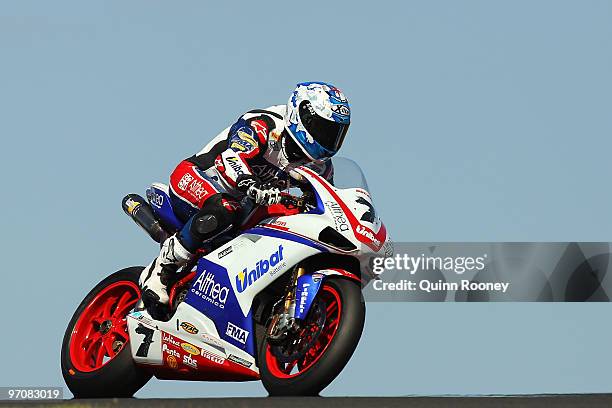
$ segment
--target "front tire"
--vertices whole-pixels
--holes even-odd
[[[141,296],[138,280],[142,267],[131,267],[116,272],[97,284],[82,301],[72,317],[64,335],[61,352],[61,364],[63,377],[68,387],[76,398],[132,397],[152,376],[134,363],[130,350],[126,316]]]
[[[308,396],[317,395],[336,378],[348,362],[359,342],[365,321],[365,308],[359,283],[345,278],[327,278],[321,286],[307,318],[305,333],[300,335],[300,342],[306,341],[308,348],[299,354],[295,354],[295,344],[286,347],[272,346],[264,339],[259,349],[260,376],[264,386],[271,396]],[[298,357],[292,361],[293,356]],[[322,307],[326,308],[324,313]]]

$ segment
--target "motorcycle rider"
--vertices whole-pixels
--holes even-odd
[[[172,275],[179,268],[195,257],[195,253],[219,236],[232,232],[238,226],[241,207],[240,201],[245,195],[261,206],[279,203],[281,197],[280,191],[288,186],[291,170],[305,164],[319,164],[319,171],[323,177],[332,178],[333,170],[328,160],[338,151],[342,144],[350,123],[350,109],[347,99],[339,89],[330,84],[322,82],[305,82],[297,85],[286,105],[278,105],[263,109],[252,110],[239,117],[233,125],[224,130],[199,152],[180,163],[170,176],[170,198],[175,214],[186,223],[182,229],[163,242],[159,255],[141,274],[140,283],[145,304],[166,305],[169,301],[167,286]]]

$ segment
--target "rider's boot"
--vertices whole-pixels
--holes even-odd
[[[169,301],[167,286],[173,274],[182,266],[192,259],[195,255],[185,248],[175,234],[168,238],[162,245],[159,256],[147,267],[142,271],[139,281],[143,293],[142,298],[147,307],[155,304],[160,305],[167,305]]]

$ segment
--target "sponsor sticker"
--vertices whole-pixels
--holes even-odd
[[[251,122],[251,125],[261,139],[265,139],[266,137],[267,132],[268,128],[264,121],[260,120],[255,120]]]
[[[175,356],[173,355],[169,355],[166,360],[167,361],[167,365],[171,368],[174,369],[178,368],[178,362]]]
[[[232,253],[233,251],[232,245],[222,250],[218,253],[218,259],[221,259],[226,256]]]
[[[131,198],[129,198],[125,203],[127,210],[130,215],[132,215],[135,209],[139,207],[142,204],[136,201]]]
[[[356,188],[355,190],[356,192],[364,195],[369,198],[370,198],[370,194],[365,190],[364,189]]]
[[[217,355],[208,351],[201,349],[201,356],[215,363],[220,365],[224,364],[225,360],[225,358]]]
[[[140,321],[140,322],[152,327],[157,328],[157,327],[152,320],[144,316],[141,312],[137,311],[135,312],[134,312],[130,315],[129,316]]]
[[[238,157],[230,156],[231,157],[226,157],[226,161],[236,174],[237,176],[240,175],[244,174],[244,172],[243,165],[239,162],[241,161]]]
[[[233,362],[244,366],[248,368],[250,368],[252,364],[252,362],[250,362],[232,354],[230,354],[227,359]]]
[[[270,274],[273,275],[277,271],[271,269],[278,265],[282,266],[281,262],[283,261],[283,246],[279,245],[278,249],[267,257],[256,262],[254,266],[250,268],[245,268],[237,274],[235,279],[236,287],[239,293],[243,292],[256,281],[271,270]]]
[[[302,286],[301,294],[299,304],[299,312],[302,313],[304,312],[308,298],[308,289],[311,285],[308,283],[304,283]]]
[[[232,142],[230,146],[233,150],[237,151],[244,152],[246,151],[246,147],[241,144],[242,143],[236,142]]]
[[[249,334],[249,332],[235,325],[230,322],[229,321],[227,327],[226,331],[226,335],[230,337],[243,344],[246,344],[247,339]]]
[[[223,349],[223,343],[218,339],[214,337],[204,334],[200,335],[202,336],[204,342],[211,345],[216,346],[216,348],[220,348]]]
[[[156,207],[161,208],[163,205],[164,200],[164,196],[155,192],[152,188],[148,197],[148,198],[151,204],[155,205]]]
[[[215,282],[215,274],[207,271],[208,270],[203,270],[196,280],[191,290],[191,292],[205,300],[222,309],[224,308],[229,294],[229,288]]]
[[[187,173],[185,174],[184,174],[178,183],[179,184],[177,186],[180,190],[185,191],[190,183],[194,180],[194,177],[191,175]]]
[[[169,347],[168,344],[164,343],[162,346],[162,352],[175,357],[180,358],[181,354],[176,350]]]
[[[350,230],[349,224],[344,212],[339,204],[332,201],[324,203],[332,215],[334,219],[335,225],[335,229],[340,232],[344,232]]]
[[[198,180],[194,180],[189,187],[189,189],[190,193],[194,196],[199,200],[200,200],[205,197],[208,193],[205,186],[202,181]]]
[[[162,332],[162,342],[164,342],[178,347],[180,346],[180,342],[173,336],[165,332]]]
[[[246,132],[247,128],[242,128],[237,131],[237,134],[238,138],[246,143],[246,146],[252,148],[257,147],[257,143],[255,139],[253,137],[252,133]]]
[[[187,365],[193,368],[197,369],[198,365],[197,366],[197,361],[189,354],[187,354],[183,356],[183,364]]]
[[[350,114],[350,108],[345,105],[332,105],[331,108],[333,112],[339,115],[344,116],[349,116]]]
[[[360,224],[356,226],[355,232],[358,234],[364,237],[373,243],[374,245],[379,246],[381,245],[380,240],[377,239],[373,231],[367,227],[361,224]]]
[[[197,347],[189,343],[182,343],[181,345],[182,349],[192,355],[199,355],[200,353],[200,349]]]
[[[199,331],[192,323],[188,322],[184,321],[186,322],[182,322],[180,326],[185,332],[192,334],[197,334]]]

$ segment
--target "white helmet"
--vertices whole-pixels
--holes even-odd
[[[347,99],[339,89],[330,84],[322,82],[305,82],[297,85],[288,102],[285,120],[285,127],[287,135],[284,145],[286,154],[290,161],[294,162],[304,158],[312,160],[322,160],[332,157],[341,147],[350,123],[350,108]]]

